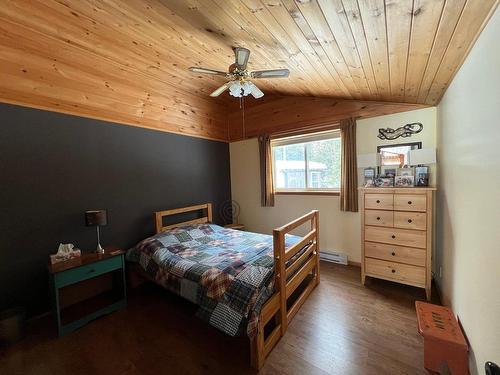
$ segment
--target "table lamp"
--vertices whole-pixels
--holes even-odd
[[[102,247],[100,243],[100,226],[104,226],[107,225],[107,210],[90,210],[85,212],[85,220],[86,226],[95,226],[97,231],[97,247],[96,252],[102,254],[104,253],[104,249]]]

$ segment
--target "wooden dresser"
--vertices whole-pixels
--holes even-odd
[[[362,250],[362,281],[364,285],[366,276],[374,277],[424,288],[426,292],[427,300],[431,298],[432,244],[433,212],[433,192],[436,188],[361,188]]]

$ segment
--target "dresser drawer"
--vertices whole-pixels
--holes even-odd
[[[417,286],[424,287],[426,278],[426,268],[403,264],[376,259],[369,258],[365,258],[365,272],[370,276],[374,276],[405,283]]]
[[[365,226],[365,241],[377,242],[405,246],[422,248],[426,248],[426,231],[421,231],[409,230],[392,228],[378,227]]]
[[[365,194],[365,200],[364,204],[366,209],[393,210],[393,194],[373,194]]]
[[[425,212],[427,208],[427,204],[426,195],[420,194],[394,194],[394,209],[396,210]]]
[[[365,242],[365,256],[368,257],[402,263],[419,266],[426,266],[426,249],[421,249],[413,248],[370,242]]]
[[[418,212],[410,212],[394,211],[394,227],[398,228],[411,229],[422,230],[426,230],[426,218],[427,214]]]
[[[393,211],[375,210],[365,210],[365,225],[383,226],[388,227],[393,227]]]
[[[81,281],[98,276],[102,274],[110,272],[114,270],[122,268],[122,256],[116,256],[96,262],[60,272],[54,275],[55,284],[59,288]]]

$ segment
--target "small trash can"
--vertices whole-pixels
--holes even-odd
[[[6,346],[14,343],[21,339],[23,336],[24,331],[25,311],[24,309],[19,307],[15,307],[0,312],[0,346]]]

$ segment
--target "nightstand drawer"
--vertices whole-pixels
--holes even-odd
[[[92,278],[111,271],[122,268],[122,256],[115,256],[113,257],[75,268],[60,272],[54,275],[55,286],[59,288],[76,283],[77,282]]]

